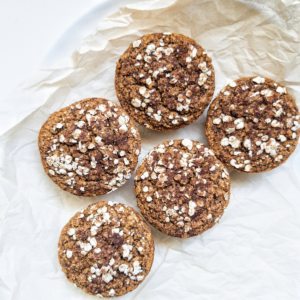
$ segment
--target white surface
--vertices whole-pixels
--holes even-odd
[[[206,48],[213,61],[216,72],[216,92],[230,80],[243,76],[258,74],[280,81],[288,87],[288,91],[294,96],[299,95],[299,22],[300,4],[296,1],[248,1],[249,5],[235,0],[219,1],[194,0],[187,4],[188,0],[154,0],[126,9],[101,25],[96,32],[82,41],[73,56],[49,69],[42,70],[27,82],[31,85],[25,90],[19,90],[4,100],[0,114],[2,135],[0,139],[0,217],[3,227],[0,243],[0,292],[5,300],[37,300],[94,299],[76,288],[66,280],[57,260],[57,243],[61,228],[75,212],[93,202],[107,199],[125,203],[137,208],[133,190],[133,179],[112,194],[88,199],[78,198],[59,189],[45,174],[40,161],[37,144],[38,130],[51,113],[80,99],[95,95],[116,101],[113,79],[116,61],[130,43],[140,35],[150,32],[179,32],[190,36]],[[300,298],[300,234],[300,150],[299,146],[286,164],[272,171],[261,174],[241,174],[231,171],[232,193],[228,208],[218,225],[200,236],[185,240],[169,237],[153,229],[156,250],[153,268],[143,284],[139,288],[121,299],[145,299],[239,300],[243,299],[268,300],[295,300]],[[204,132],[205,115],[195,123],[175,132],[155,132],[139,127],[142,138],[142,156],[159,143],[168,139],[188,137],[206,143]],[[158,6],[170,6],[173,2],[178,2],[174,7],[157,9]]]
[[[55,61],[55,60],[65,58],[73,52],[78,42],[92,31],[103,17],[117,10],[119,6],[128,3],[136,1],[134,0],[38,0],[16,0],[12,1],[0,0],[0,50],[0,98],[12,92],[15,87],[22,81],[28,79],[34,71]]]

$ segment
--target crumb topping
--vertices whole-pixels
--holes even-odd
[[[232,84],[230,84],[223,88],[218,96],[213,102],[208,112],[208,116],[206,126],[206,134],[209,143],[219,159],[229,166],[238,171],[254,173],[267,171],[275,168],[282,164],[292,153],[296,148],[300,133],[300,118],[299,111],[294,99],[288,94],[286,88],[269,79],[260,77],[250,77],[237,80]]]
[[[179,34],[169,34],[158,33],[146,35],[135,41],[124,53],[117,64],[115,80],[117,95],[121,104],[124,108],[134,119],[138,123],[154,130],[173,130],[187,125],[195,121],[203,112],[208,105],[213,95],[215,82],[214,77],[214,71],[211,60],[201,46],[198,45],[194,40]]]
[[[135,125],[121,107],[108,100],[92,98],[80,101],[51,115],[40,131],[39,142],[40,153],[44,168],[52,180],[63,189],[68,191],[75,195],[82,196],[92,196],[104,194],[115,190],[126,182],[131,176],[136,166],[140,152],[140,135]]]
[[[62,230],[58,246],[59,248],[59,260],[63,270],[69,280],[88,293],[102,297],[108,297],[119,296],[131,291],[137,287],[144,279],[150,271],[153,260],[154,252],[154,244],[152,235],[150,229],[140,216],[131,208],[121,203],[109,202],[98,202],[79,212],[72,218]]]
[[[199,143],[189,139],[167,141],[152,150],[144,159],[137,171],[135,178],[135,192],[137,199],[138,206],[146,220],[157,229],[169,235],[184,238],[201,234],[206,230],[214,226],[222,215],[228,204],[230,189],[230,180],[227,170],[210,149]]]

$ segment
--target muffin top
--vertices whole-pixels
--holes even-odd
[[[214,70],[210,59],[203,48],[190,38],[180,34],[158,33],[145,35],[133,42],[120,58],[117,64],[115,79],[115,86],[118,98],[122,106],[136,122],[150,129],[161,131],[165,131],[174,130],[189,125],[198,119],[202,114],[211,101],[214,92],[215,84]]]
[[[42,127],[39,136],[39,148],[43,166],[48,176],[62,189],[78,196],[93,196],[105,194],[115,190],[126,182],[131,176],[137,164],[141,146],[140,137],[138,130],[125,111],[118,105],[110,101],[99,98],[92,98],[77,102],[52,114]]]
[[[210,106],[207,117],[206,128],[206,135],[210,146],[221,161],[235,170],[250,173],[258,173],[268,171],[277,167],[286,161],[296,148],[299,137],[300,127],[300,118],[299,111],[294,99],[288,94],[286,88],[271,79],[259,77],[245,77],[232,82],[222,89],[220,93]]]
[[[144,159],[142,163],[137,170],[135,178],[135,192],[139,209],[146,220],[153,226],[159,230],[171,236],[186,238],[198,235],[212,227],[218,222],[228,204],[230,196],[230,180],[228,172],[222,163],[217,159],[212,151],[207,147],[197,142],[187,139],[175,140],[165,142],[153,149]]]
[[[133,209],[126,205],[109,201],[110,202],[98,202],[75,214],[64,227],[61,232],[58,245],[59,249],[58,257],[63,270],[68,280],[87,293],[101,297],[115,297],[123,295],[137,288],[142,282],[150,271],[153,262],[154,254],[154,242],[152,234],[149,227],[139,214]]]

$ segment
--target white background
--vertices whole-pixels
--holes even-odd
[[[104,15],[116,11],[121,4],[131,2],[126,0],[117,1],[113,0],[0,0],[0,98],[12,92],[15,87],[22,81],[28,79],[35,70],[49,62],[48,55],[53,50],[53,46],[57,43],[64,32],[73,27],[77,20],[88,14],[95,6],[103,5],[107,10]],[[56,55],[60,58],[67,56],[74,50],[77,43],[84,37],[90,33],[89,29],[94,29],[96,20],[95,16],[89,17],[90,23],[85,26],[83,30],[72,30],[71,35],[68,40],[69,48],[66,42],[62,46],[61,52]],[[102,9],[99,12],[99,20],[103,16]]]

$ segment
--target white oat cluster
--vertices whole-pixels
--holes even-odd
[[[220,153],[226,153],[230,158],[228,162],[234,168],[247,172],[257,172],[266,170],[277,166],[290,155],[295,147],[296,141],[299,137],[300,123],[300,117],[298,109],[293,99],[288,95],[285,87],[278,86],[278,84],[262,77],[255,77],[231,83],[226,87],[222,89],[220,94],[214,101],[208,114],[207,124],[212,128],[218,129],[205,130],[209,141]]]
[[[201,47],[194,42],[182,44],[178,41],[178,45],[169,41],[170,35],[166,33],[159,37],[154,35],[152,41],[146,43],[144,37],[133,42],[132,47],[128,50],[131,55],[132,60],[135,61],[134,67],[135,71],[131,69],[126,73],[130,72],[133,79],[137,81],[133,86],[139,87],[137,93],[129,92],[133,96],[129,101],[133,108],[135,113],[142,112],[149,121],[143,125],[149,128],[165,123],[170,127],[174,127],[186,124],[192,120],[196,111],[194,103],[201,96],[203,101],[207,90],[214,86],[213,68],[208,57]],[[168,93],[169,87],[181,90],[173,98]],[[161,82],[167,85],[165,92],[158,87]],[[169,96],[174,104],[166,103]],[[119,95],[128,87],[127,83],[125,88],[119,91]],[[177,62],[175,66],[170,67],[175,61]],[[185,37],[181,37],[182,41]],[[127,64],[122,68],[126,68]],[[197,78],[193,77],[197,74]]]
[[[230,184],[228,172],[210,149],[199,143],[187,139],[166,142],[156,147],[145,157],[137,171],[135,178],[135,190],[140,210],[148,222],[158,229],[170,235],[185,237],[197,235],[214,225],[219,219],[228,203]],[[208,199],[214,199],[215,196],[219,204],[218,210],[213,203],[207,204]],[[178,228],[178,232],[171,232],[167,228],[174,228],[174,224]],[[155,221],[153,215],[148,213],[149,209],[156,211]],[[206,229],[202,228],[206,223],[209,224]]]
[[[64,262],[63,267],[67,263],[76,273],[76,278],[74,283],[79,287],[84,287],[83,277],[91,284],[91,293],[95,293],[98,297],[109,296],[113,297],[117,292],[120,296],[120,291],[109,288],[100,291],[100,285],[98,290],[92,289],[94,285],[100,281],[106,285],[121,278],[124,286],[129,286],[132,284],[136,287],[135,282],[139,282],[143,280],[150,270],[143,268],[143,264],[153,257],[153,250],[151,232],[145,222],[141,220],[131,208],[123,204],[109,201],[109,202],[100,202],[90,206],[73,217],[74,221],[69,223],[70,226],[66,233],[69,239],[61,238],[59,245],[59,254]],[[74,222],[77,217],[81,222]],[[80,271],[82,263],[85,267]],[[85,287],[89,292],[89,284]],[[73,228],[71,224],[77,224]],[[87,272],[87,264],[90,265]],[[105,258],[106,263],[102,264]],[[110,241],[106,238],[110,236]],[[143,231],[145,227],[148,229]],[[62,232],[62,236],[66,234]]]
[[[115,190],[122,185],[130,178],[138,159],[140,152],[139,148],[132,147],[139,144],[140,137],[138,131],[132,122],[119,106],[110,101],[102,99],[88,99],[66,108],[62,110],[64,113],[59,114],[59,120],[50,131],[45,133],[41,129],[40,140],[40,152],[46,163],[44,166],[52,179],[62,188],[78,195],[83,195],[89,193],[97,195],[97,191],[102,191],[100,194]],[[50,124],[55,117],[51,116],[47,122]]]

